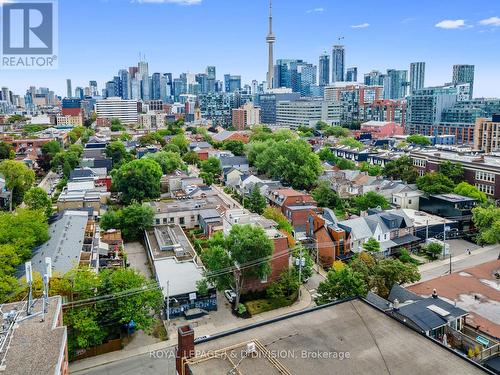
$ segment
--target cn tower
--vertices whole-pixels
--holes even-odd
[[[269,5],[269,29],[268,34],[266,38],[266,41],[268,45],[268,61],[267,84],[267,88],[272,90],[273,86],[274,75],[273,52],[274,43],[276,39],[272,31],[272,0],[270,0]]]

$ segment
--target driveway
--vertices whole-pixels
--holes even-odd
[[[128,242],[124,244],[124,249],[127,256],[130,267],[135,269],[150,279],[152,276],[149,261],[146,254],[146,250],[143,245],[139,242]]]

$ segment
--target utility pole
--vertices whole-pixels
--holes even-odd
[[[429,232],[429,222],[427,218],[426,223],[426,241],[428,240]]]
[[[299,267],[299,301],[301,296],[302,274],[302,268],[305,264],[305,258],[302,257],[302,246],[300,246],[299,251],[299,258],[297,258],[295,262]]]
[[[166,311],[167,327],[167,337],[169,337],[169,327],[170,315],[169,310],[170,306],[169,299],[169,280],[167,280],[167,297],[166,295],[167,301]]]

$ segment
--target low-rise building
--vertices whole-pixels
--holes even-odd
[[[223,217],[223,231],[225,235],[229,234],[233,225],[250,225],[262,228],[273,243],[273,249],[272,258],[269,263],[271,269],[269,274],[266,278],[261,280],[256,278],[249,279],[244,281],[243,289],[247,291],[252,290],[262,290],[271,283],[279,279],[281,274],[290,264],[290,253],[288,243],[288,238],[281,232],[277,229],[278,225],[272,220],[267,219],[257,214],[252,213],[245,209],[232,209],[226,211]]]
[[[420,210],[426,212],[437,215],[441,217],[459,222],[459,229],[466,231],[470,229],[472,218],[472,209],[479,203],[476,199],[450,193],[451,194],[439,194],[420,197]]]
[[[400,125],[395,122],[381,121],[373,121],[373,120],[361,124],[360,130],[355,133],[364,134],[370,134],[372,139],[378,139],[395,136],[396,135],[404,135],[404,128]]]
[[[282,213],[286,216],[296,231],[302,232],[306,230],[306,226],[309,210],[315,208],[317,204],[316,203],[310,194],[300,192],[290,188],[284,189],[268,190],[265,195],[270,205],[278,207]]]
[[[153,269],[155,278],[162,289],[165,299],[169,298],[168,308],[170,317],[176,317],[185,315],[191,309],[197,308],[209,311],[217,309],[217,298],[215,290],[211,289],[208,296],[203,296],[197,293],[197,282],[204,278],[204,267],[182,229],[179,225],[159,225],[145,232],[145,239],[148,257]],[[167,309],[167,302],[164,307]]]

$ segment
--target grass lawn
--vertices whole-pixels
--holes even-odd
[[[299,294],[295,293],[295,294],[291,296],[286,298],[270,299],[258,299],[250,301],[244,303],[249,313],[253,316],[257,314],[283,307],[289,306],[293,304],[296,300]]]

